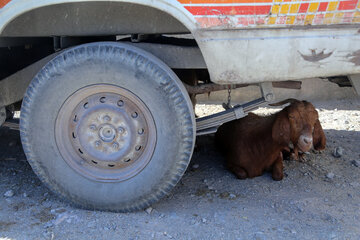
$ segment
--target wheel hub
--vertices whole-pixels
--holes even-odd
[[[99,84],[86,87],[79,90],[69,97],[62,107],[57,118],[56,127],[56,139],[58,147],[65,160],[70,166],[83,175],[89,178],[94,178],[99,181],[119,181],[127,179],[139,173],[146,165],[150,160],[155,146],[156,138],[156,134],[154,121],[149,111],[143,102],[135,95],[129,91],[116,86],[104,84]]]
[[[114,127],[115,126],[109,125],[108,124],[100,128],[99,133],[98,132],[100,139],[104,142],[110,142],[114,140],[115,136],[117,133]]]

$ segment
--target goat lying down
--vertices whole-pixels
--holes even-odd
[[[240,179],[251,178],[262,175],[264,171],[271,171],[273,180],[283,180],[283,158],[282,151],[290,151],[289,146],[292,142],[295,158],[297,158],[299,150],[303,152],[309,151],[313,146],[315,150],[321,150],[325,149],[326,139],[322,128],[318,118],[318,113],[312,104],[306,101],[300,101],[293,99],[289,99],[273,105],[274,106],[282,105],[286,103],[292,103],[276,114],[265,117],[250,113],[246,117],[226,123],[220,126],[216,134],[216,143],[220,150],[225,154],[228,168]]]

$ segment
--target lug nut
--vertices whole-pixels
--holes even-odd
[[[96,126],[93,124],[91,125],[90,126],[91,131],[92,130],[96,130]]]
[[[114,149],[118,149],[119,148],[119,144],[115,142],[115,144],[114,142],[112,146]]]
[[[124,105],[124,104],[123,100],[119,100],[117,103],[118,106],[121,107]]]
[[[138,113],[137,112],[133,112],[135,113],[131,113],[133,114],[131,115],[133,118],[137,118],[138,117]]]
[[[107,115],[105,116],[104,117],[105,122],[106,121],[110,121],[111,118]]]
[[[125,130],[123,127],[119,127],[118,130],[119,133],[122,134],[126,131]]]

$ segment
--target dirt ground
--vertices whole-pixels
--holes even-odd
[[[0,239],[207,239],[360,239],[360,100],[343,100],[313,103],[319,111],[321,122],[327,137],[327,149],[321,154],[312,153],[306,156],[306,162],[285,161],[285,179],[279,182],[271,180],[270,173],[253,179],[237,180],[224,166],[224,160],[213,144],[213,135],[201,137],[197,140],[198,149],[194,154],[189,167],[181,181],[169,195],[145,211],[124,214],[77,209],[65,202],[60,200],[45,187],[41,183],[32,171],[24,156],[21,146],[19,132],[5,128],[0,128]],[[198,116],[221,110],[217,105],[197,105]],[[257,113],[267,114],[277,110],[262,108]],[[340,149],[341,157],[333,157],[334,148]]]

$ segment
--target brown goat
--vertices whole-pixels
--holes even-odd
[[[282,151],[290,151],[288,146],[291,142],[294,146],[294,152],[297,156],[299,150],[303,152],[309,151],[312,146],[317,150],[322,150],[325,148],[326,140],[324,133],[318,118],[318,113],[312,104],[308,102],[291,99],[273,105],[280,105],[290,102],[291,104],[275,114],[263,117],[250,113],[246,117],[226,123],[220,126],[216,134],[216,140],[217,146],[225,153],[228,167],[239,179],[251,178],[262,175],[264,171],[272,171],[272,177],[275,181],[283,179],[283,160]]]

